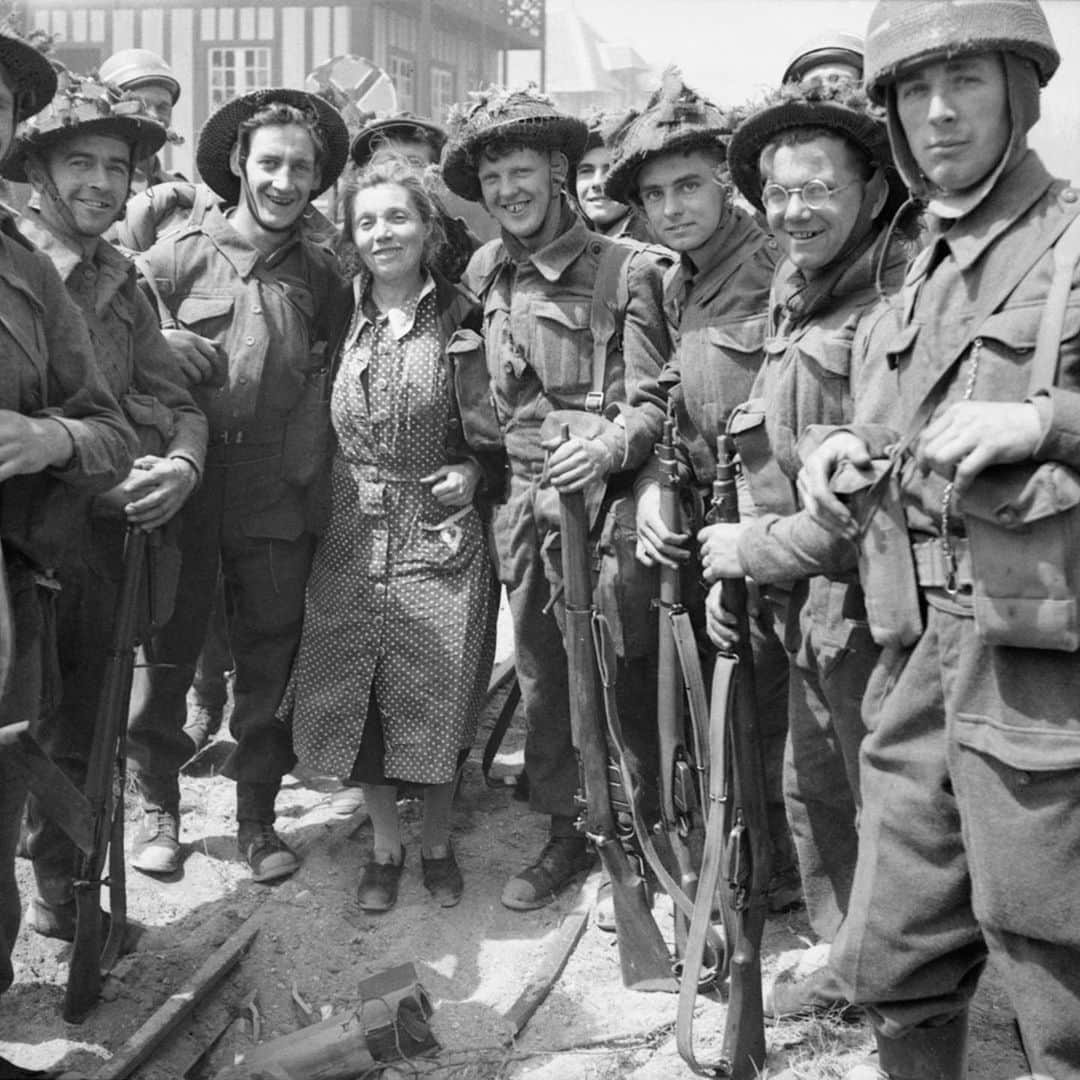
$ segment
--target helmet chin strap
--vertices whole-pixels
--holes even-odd
[[[264,220],[259,211],[246,175],[246,162],[242,159],[240,163],[239,177],[242,197],[248,212],[263,231],[284,236],[295,229],[299,220],[299,215],[293,222],[286,226],[280,226],[269,224]]]

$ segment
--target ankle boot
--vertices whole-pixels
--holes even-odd
[[[932,1027],[920,1026],[895,1039],[875,1032],[879,1055],[879,1067],[890,1080],[966,1080],[967,1011],[963,1010],[943,1025]]]

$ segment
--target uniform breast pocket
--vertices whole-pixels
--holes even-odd
[[[728,322],[714,323],[708,327],[707,336],[710,352],[724,363],[723,385],[725,398],[729,409],[749,398],[752,386],[763,359],[766,324],[766,316],[756,316],[752,318]]]
[[[189,295],[180,301],[176,315],[177,320],[182,327],[209,339],[219,342],[223,341],[232,320],[234,305],[234,298],[230,296],[209,296]]]
[[[550,394],[563,396],[585,393],[592,384],[593,361],[593,347],[589,324],[590,303],[586,301],[533,301],[530,310],[531,320],[530,363],[537,372],[545,388]]]

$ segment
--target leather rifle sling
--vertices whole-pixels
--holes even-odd
[[[676,1044],[680,1055],[695,1074],[702,1076],[722,1075],[720,1064],[703,1065],[697,1061],[693,1045],[694,1008],[698,991],[696,983],[685,976],[703,957],[708,931],[712,925],[712,906],[720,881],[725,859],[727,784],[726,750],[729,727],[727,720],[731,710],[738,666],[737,658],[718,654],[713,678],[709,736],[709,774],[708,811],[702,868],[694,910],[687,936],[684,961],[685,967],[679,994],[676,1024]],[[719,977],[727,977],[730,957],[725,949]],[[729,912],[727,902],[722,902],[726,923]],[[730,943],[732,936],[729,929],[726,936]]]
[[[626,765],[624,750],[625,743],[615,691],[615,654],[613,638],[608,621],[601,612],[593,614],[593,632],[598,669],[603,690],[604,709],[609,737],[615,751],[621,779],[631,808],[631,817],[635,836],[645,860],[677,908],[689,919],[693,917],[694,904],[664,865],[657,851],[651,834],[640,815],[637,796],[638,788],[631,770]],[[723,954],[723,941],[710,923],[707,943],[717,956]],[[706,978],[698,978],[702,985],[713,982],[718,975],[709,969]]]

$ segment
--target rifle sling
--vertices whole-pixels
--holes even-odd
[[[684,608],[670,611],[672,634],[681,668],[688,701],[690,719],[695,742],[695,760],[704,780],[701,791],[708,791],[708,776],[706,767],[708,748],[707,738],[709,718],[708,701],[697,644],[689,614]]]
[[[38,800],[45,815],[54,821],[85,856],[94,850],[93,816],[89,803],[82,792],[45,752],[28,731],[28,722],[11,726],[21,730],[8,732],[10,743],[6,738],[3,753],[16,756],[30,791]]]
[[[666,868],[656,849],[652,835],[642,817],[640,806],[640,789],[631,770],[627,767],[624,748],[625,744],[615,689],[615,651],[612,633],[607,619],[601,612],[595,612],[593,616],[593,634],[596,647],[597,665],[603,689],[602,693],[609,737],[616,756],[620,774],[630,807],[634,834],[646,862],[675,905],[690,920],[693,914],[694,903]],[[724,955],[723,941],[710,922],[707,943],[716,957]],[[698,959],[699,983],[703,986],[711,984],[718,976],[714,968],[701,969],[701,958]]]
[[[694,1008],[698,991],[696,983],[685,976],[702,958],[711,922],[713,897],[717,894],[724,862],[726,818],[726,759],[727,719],[732,708],[738,665],[738,659],[718,652],[713,678],[709,736],[710,756],[710,779],[703,860],[696,901],[687,936],[684,975],[680,987],[676,1024],[676,1044],[681,1057],[696,1075],[703,1076],[722,1075],[725,1070],[721,1064],[703,1065],[697,1061],[693,1044]],[[730,953],[725,953],[723,971],[726,976],[730,961]],[[728,945],[733,945],[732,935],[728,933]]]

